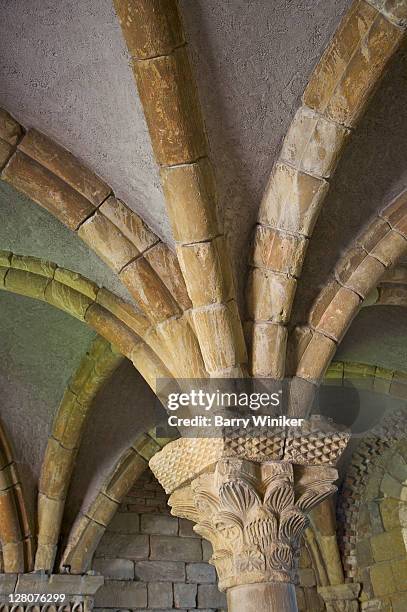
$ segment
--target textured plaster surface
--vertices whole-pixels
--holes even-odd
[[[110,0],[62,0],[56,3],[49,0],[3,0],[0,33],[0,72],[2,80],[0,102],[26,125],[34,125],[60,142],[101,175],[134,210],[138,211],[161,236],[170,242],[171,234],[143,115],[135,88],[119,26]],[[181,0],[180,4],[195,71],[213,158],[217,169],[220,203],[238,267],[238,277],[243,280],[246,258],[241,255],[247,245],[268,175],[290,121],[298,105],[309,75],[347,8],[351,0],[249,0]]]
[[[10,250],[14,253],[39,257],[46,259],[66,268],[82,274],[100,286],[104,286],[130,302],[131,297],[116,275],[76,235],[63,225],[53,216],[29,199],[20,194],[4,182],[0,181],[0,250]]]
[[[48,434],[51,426],[53,417],[61,399],[68,380],[77,367],[95,335],[86,325],[45,303],[29,298],[0,291],[0,417],[11,439],[25,481],[28,485],[31,495],[40,470]]]
[[[81,506],[85,508],[92,499],[97,488],[107,476],[120,456],[135,440],[139,434],[148,430],[165,416],[164,410],[158,402],[151,390],[129,361],[125,359],[100,391],[93,403],[92,410],[87,423],[77,461],[77,467],[74,474],[70,492],[68,496],[67,521],[71,522]]]

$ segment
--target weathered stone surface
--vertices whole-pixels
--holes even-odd
[[[110,528],[111,524],[111,521],[115,514],[119,506],[119,504],[109,498],[103,493],[99,493],[89,508],[86,514],[88,517],[93,518],[96,522],[101,524],[105,526],[109,525]]]
[[[135,564],[135,573],[136,579],[146,582],[168,581],[169,582],[185,582],[185,565],[183,562],[173,561],[154,561],[137,561]]]
[[[54,174],[21,152],[17,152],[10,160],[2,172],[2,178],[29,197],[56,217],[70,229],[75,230],[94,211],[94,207],[89,201]]]
[[[302,106],[298,110],[287,133],[282,149],[281,158],[301,171],[322,177],[329,177],[334,171],[342,149],[345,144],[350,132],[347,128],[329,121],[306,106]]]
[[[206,540],[202,540],[202,541],[203,561],[208,562],[211,558],[213,554],[213,550],[212,546],[210,542]]]
[[[399,528],[372,536],[370,540],[373,554],[375,561],[383,561],[405,556],[405,548],[403,536],[401,529]]]
[[[0,109],[0,138],[4,141],[13,146],[17,145],[23,133],[23,129],[18,123],[8,112],[3,109]]]
[[[307,246],[307,240],[301,236],[296,236],[264,226],[257,225],[255,235],[254,250],[252,263],[257,266],[278,272],[288,274],[292,276],[298,276],[300,273]]]
[[[148,536],[138,534],[134,535],[130,534],[122,534],[106,532],[103,536],[100,542],[96,553],[97,557],[114,558],[119,558],[133,560],[140,560],[147,559],[149,555],[149,543]]]
[[[62,496],[66,488],[66,482],[70,477],[73,470],[75,451],[73,450],[64,449],[58,441],[49,436],[45,453],[41,475],[39,481],[39,491],[49,497],[56,499]]]
[[[142,338],[150,327],[150,323],[146,317],[132,305],[111,292],[104,288],[101,288],[97,294],[96,302],[112,313],[116,317],[122,321],[132,330]]]
[[[121,271],[125,265],[140,255],[138,250],[121,232],[115,225],[100,212],[97,212],[80,226],[78,233],[82,240],[88,244],[99,256],[105,262],[117,272]]]
[[[107,495],[118,502],[120,502],[127,493],[140,474],[144,471],[147,466],[147,461],[134,451],[130,450],[125,454],[123,455],[107,485],[106,484],[105,491]]]
[[[48,284],[45,290],[45,297],[46,301],[54,306],[67,312],[80,320],[85,320],[85,316],[89,306],[93,303],[92,299],[57,281],[51,280]]]
[[[46,287],[50,281],[48,278],[30,273],[22,270],[9,269],[4,281],[6,289],[14,293],[43,300],[45,299],[44,295]]]
[[[334,341],[318,333],[314,333],[302,356],[297,371],[297,376],[312,381],[319,381],[324,374],[336,350],[336,345]]]
[[[66,448],[73,449],[78,447],[86,418],[89,410],[89,406],[84,406],[79,403],[76,396],[68,389],[66,389],[63,397],[58,409],[55,420],[53,424],[52,435],[56,439]]]
[[[347,329],[357,312],[360,306],[361,300],[359,296],[351,290],[341,287],[334,296],[321,317],[316,327],[317,330],[329,336],[338,342],[342,339]]]
[[[148,584],[148,608],[156,608],[165,609],[172,608],[173,602],[173,588],[171,584],[167,582],[154,582]]]
[[[216,211],[216,195],[215,184],[211,162],[205,157],[195,163],[173,167],[163,167],[160,171],[174,238],[176,242],[189,244],[210,239],[216,237],[219,233]]]
[[[407,8],[403,0],[367,0],[367,2],[373,6],[383,14],[390,21],[395,24],[404,28],[407,28]]]
[[[98,206],[111,192],[111,188],[92,172],[81,164],[72,154],[37,130],[31,128],[18,145],[18,149],[39,163],[61,179],[91,202],[94,206]]]
[[[407,237],[407,190],[404,190],[387,205],[381,213],[381,217],[387,221],[391,227],[398,231],[406,237]]]
[[[119,533],[136,534],[140,533],[140,518],[139,514],[135,513],[127,512],[119,512],[115,514],[113,519],[109,524],[108,528],[110,532]]]
[[[151,346],[162,359],[166,361],[167,365],[171,364],[171,369],[175,376],[179,378],[197,378],[206,377],[206,373],[199,344],[197,338],[188,318],[184,317],[172,318],[157,325],[155,332],[156,332],[157,342],[152,342],[152,335],[148,333],[147,340]],[[163,356],[167,354],[167,359]]]
[[[177,314],[181,314],[181,311],[171,294],[160,279],[155,273],[150,264],[144,258],[140,258],[127,265],[121,273],[120,277],[134,298],[141,310],[155,323],[161,322]]]
[[[209,608],[227,608],[226,597],[224,593],[220,593],[216,585],[203,584],[198,586],[198,607],[200,608],[204,607]]]
[[[197,533],[193,530],[194,524],[194,523],[186,519],[179,518],[179,536],[182,537],[199,537]]]
[[[197,584],[178,584],[180,583],[174,585],[174,604],[176,608],[195,608],[197,601]]]
[[[46,260],[34,257],[28,256],[24,256],[12,254],[11,261],[11,268],[27,271],[48,278],[53,278],[57,267],[55,264]]]
[[[77,272],[57,267],[54,273],[54,280],[64,284],[94,301],[99,291],[99,287],[94,283]]]
[[[307,87],[303,98],[306,105],[324,114],[330,119],[348,126],[354,125],[362,112],[372,90],[379,79],[389,59],[397,47],[401,38],[401,31],[387,21],[384,17],[378,16],[374,8],[362,0],[353,4],[336,33],[314,72]]]
[[[226,302],[234,296],[234,283],[225,238],[221,236],[212,240],[195,244],[184,245],[176,247],[181,268],[188,288],[188,292],[195,308],[208,304]]]
[[[112,580],[105,583],[96,594],[95,601],[95,606],[102,606],[116,608],[116,609],[121,608],[133,609],[138,607],[143,608],[147,607],[147,585],[136,582],[128,582],[114,581]]]
[[[182,310],[191,308],[191,302],[176,254],[165,244],[160,241],[145,254],[145,259],[151,266],[171,294],[179,305]]]
[[[93,570],[101,573],[106,579],[129,580],[134,580],[134,564],[132,561],[125,559],[106,559],[96,558],[93,564]]]
[[[297,282],[294,278],[263,269],[259,268],[254,268],[249,278],[249,283],[247,291],[248,310],[248,314],[251,319],[265,321],[271,321],[275,323],[286,323],[289,319],[291,311],[291,307],[296,290]]]
[[[120,231],[136,248],[141,254],[159,241],[159,238],[153,233],[139,216],[125,205],[122,201],[111,195],[99,208],[100,212],[116,226]]]
[[[141,533],[149,534],[178,535],[178,519],[175,517],[157,514],[143,514],[141,517],[141,527],[140,529]]]
[[[370,251],[370,255],[378,259],[384,266],[389,267],[395,264],[398,260],[407,250],[407,238],[405,238],[396,231],[390,230]]]
[[[142,457],[148,462],[161,448],[159,444],[152,438],[149,435],[141,434],[137,439],[132,445],[132,448]]]
[[[97,523],[82,515],[78,515],[76,520],[60,566],[70,566],[70,571],[74,574],[78,573],[82,574],[89,567],[96,548],[105,531],[105,527]]]
[[[215,568],[211,565],[207,563],[188,563],[186,566],[186,574],[187,582],[196,583],[216,583],[216,573]]]
[[[360,248],[354,248],[349,251],[345,257],[341,260],[336,269],[336,276],[339,283],[355,292],[363,298],[367,297],[373,287],[377,286],[378,283],[385,270],[385,266],[375,258],[368,255]]]
[[[370,578],[372,585],[375,596],[381,596],[389,594],[394,593],[396,589],[390,563],[382,563],[374,565],[370,569]]]
[[[10,158],[13,153],[14,149],[13,146],[8,143],[2,139],[0,137],[0,170],[4,167]]]
[[[285,356],[288,333],[285,326],[269,323],[255,323],[253,326],[252,364],[253,376],[260,377],[269,377],[279,379],[284,377]]]
[[[167,54],[185,42],[176,3],[170,0],[156,0],[150,1],[142,0],[135,3],[129,0],[114,0],[115,8],[131,57],[143,59]]]
[[[139,92],[151,138],[154,153],[159,164],[168,166],[196,161],[197,159],[206,155],[207,147],[197,95],[185,46],[175,50],[171,55],[158,57],[142,61],[134,61],[133,66]]]
[[[8,489],[0,492],[0,509],[2,518],[1,531],[2,543],[6,544],[13,543],[21,542],[21,532],[18,520],[17,510],[12,489]]]
[[[130,357],[134,349],[140,341],[139,337],[107,310],[97,304],[93,304],[86,310],[85,321],[101,335],[119,349],[122,354]]]
[[[152,535],[150,538],[150,558],[153,560],[164,560],[189,562],[198,561],[202,561],[202,549],[200,540],[192,538],[184,539],[172,536],[160,536]]]

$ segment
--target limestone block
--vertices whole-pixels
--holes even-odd
[[[66,389],[62,400],[60,404],[53,424],[52,435],[57,440],[66,448],[71,449],[78,448],[86,419],[90,406],[81,405],[74,394],[68,389]]]
[[[118,503],[108,497],[102,492],[98,494],[87,511],[86,515],[91,519],[105,526],[111,525],[111,521],[119,507]]]
[[[181,378],[199,378],[207,376],[205,369],[199,344],[194,332],[189,322],[185,317],[170,319],[159,324],[156,328],[157,337],[162,347],[165,347],[168,358],[168,364],[172,364],[171,369],[176,377]],[[163,352],[159,345],[156,347],[152,344],[151,345],[160,356]]]
[[[140,529],[141,533],[149,534],[178,535],[178,519],[175,517],[157,514],[143,514],[141,517],[141,525]]]
[[[41,544],[55,545],[58,541],[62,517],[65,505],[65,499],[49,499],[46,495],[39,493],[38,498],[38,542]]]
[[[146,560],[149,556],[149,539],[147,535],[133,534],[123,534],[111,533],[107,531],[103,536],[96,551],[96,557],[113,558],[120,558],[132,560]]]
[[[354,248],[349,251],[336,268],[336,275],[337,279],[341,284],[355,292],[364,299],[368,296],[372,288],[376,286],[381,278],[385,270],[385,266],[375,258],[368,255],[360,248]]]
[[[202,122],[197,94],[187,54],[186,47],[180,47],[170,55],[157,57],[143,61],[134,61],[133,67],[139,93],[150,134],[154,153],[159,164],[168,166],[193,162],[207,154],[207,145]]]
[[[176,254],[168,248],[169,247],[160,241],[145,254],[144,258],[151,266],[180,307],[182,311],[191,308],[191,301],[188,294],[184,279]]]
[[[132,353],[130,359],[143,378],[144,378],[154,392],[156,392],[156,381],[160,378],[172,378],[170,371],[163,363],[159,357],[152,351],[150,347],[142,343],[135,348]]]
[[[403,256],[407,249],[407,239],[395,231],[391,230],[369,251],[371,256],[376,258],[386,267],[393,266],[401,256]]]
[[[45,290],[45,298],[47,302],[67,312],[80,320],[85,320],[85,316],[88,309],[93,302],[93,300],[69,287],[55,280],[51,280],[48,284]]]
[[[308,241],[302,236],[297,236],[269,227],[258,225],[255,232],[253,261],[253,265],[280,273],[288,274],[295,277],[299,275],[300,273],[306,250]]]
[[[123,235],[119,229],[100,212],[97,212],[80,226],[78,233],[81,239],[93,250],[98,254],[101,259],[117,272],[120,272],[124,266],[134,259],[140,254],[137,248]]]
[[[166,200],[174,238],[176,242],[188,244],[213,238],[218,235],[219,231],[216,212],[217,200],[214,176],[211,164],[206,157],[194,163],[173,167],[163,167],[160,171],[164,193]]]
[[[116,501],[120,503],[122,499],[127,493],[137,478],[147,467],[147,461],[134,451],[130,449],[120,460],[104,490],[107,495]]]
[[[176,3],[172,0],[140,0],[136,3],[131,0],[114,0],[114,5],[130,55],[135,58],[143,59],[167,54],[185,42]]]
[[[91,171],[80,163],[72,154],[40,132],[34,129],[30,129],[26,134],[18,145],[18,149],[36,161],[55,175],[57,176],[92,203],[94,206],[98,206],[111,192],[111,188]]]
[[[58,441],[49,436],[48,440],[43,463],[38,488],[40,492],[49,497],[57,499],[65,494],[67,480],[69,481],[73,468],[75,454],[74,450],[65,449]]]
[[[226,597],[224,593],[221,593],[218,589],[217,585],[201,584],[203,585],[198,585],[198,608],[222,608],[227,609]]]
[[[147,607],[147,585],[135,582],[124,582],[117,580],[109,580],[100,588],[95,597],[95,607],[102,606],[107,607],[128,609],[143,608]]]
[[[11,267],[17,269],[23,270],[49,278],[53,278],[57,267],[54,263],[39,258],[28,256],[24,256],[12,254],[11,263]]]
[[[380,503],[380,511],[385,531],[389,531],[393,529],[397,529],[400,525],[400,520],[399,516],[400,508],[400,501],[396,499],[390,498],[384,498]]]
[[[401,37],[401,31],[387,21],[384,17],[378,16],[374,8],[362,0],[354,3],[342,22],[334,37],[317,66],[304,93],[304,101],[306,105],[324,114],[327,118],[347,126],[355,125],[376,83],[379,79],[389,59],[399,44]]]
[[[350,133],[349,129],[329,121],[306,106],[302,106],[298,110],[291,124],[284,141],[280,157],[299,170],[320,177],[328,178],[333,173],[342,150]]]
[[[186,578],[187,582],[196,583],[205,583],[216,584],[216,573],[215,568],[211,565],[207,563],[186,563]]]
[[[13,542],[11,543],[7,543],[2,545],[2,549],[3,563],[4,571],[8,573],[14,573],[23,572],[25,568],[24,550],[22,542]]]
[[[84,277],[79,273],[56,267],[54,274],[54,280],[55,280],[69,287],[95,301],[99,290],[99,287],[93,282]]]
[[[317,331],[329,336],[336,341],[339,342],[342,338],[351,322],[358,311],[361,301],[360,297],[351,290],[341,287],[335,294],[322,315],[316,327]]]
[[[402,530],[398,528],[390,531],[378,534],[371,537],[370,541],[374,558],[377,562],[389,560],[399,557],[405,556],[405,548]]]
[[[141,218],[121,201],[113,196],[110,196],[99,208],[100,212],[116,226],[128,241],[129,240],[141,254],[159,241],[159,239],[147,226]]]
[[[125,324],[132,330],[142,338],[150,327],[148,319],[134,306],[106,289],[102,287],[98,292],[96,302],[102,306]]]
[[[159,323],[177,314],[181,314],[181,310],[168,290],[160,279],[155,273],[150,264],[144,258],[140,258],[130,263],[121,273],[120,277],[128,289],[143,313],[154,323]]]
[[[302,568],[304,569],[299,569],[298,574],[299,583],[304,587],[311,587],[316,585],[316,581],[315,574],[314,570],[311,568]]]
[[[88,569],[96,548],[101,538],[105,531],[105,527],[95,522],[84,516],[79,515],[76,520],[61,563],[61,567],[70,566],[71,573],[82,573]]]
[[[156,582],[148,584],[148,607],[154,609],[159,608],[164,610],[172,608],[173,602],[173,588],[171,584],[167,582]]]
[[[288,335],[287,328],[281,325],[266,323],[255,323],[253,327],[252,366],[253,376],[258,377],[269,377],[281,380],[284,376],[285,356]]]
[[[17,144],[23,133],[23,129],[17,122],[8,112],[3,109],[0,109],[0,138],[4,141],[13,146],[17,145]]]
[[[0,492],[0,508],[2,519],[0,530],[2,544],[5,543],[20,542],[21,538],[21,533],[15,501],[12,489],[8,489]]]
[[[109,524],[109,532],[121,533],[136,534],[140,533],[140,515],[134,512],[125,512],[121,511],[116,513],[112,520]]]
[[[85,317],[86,322],[101,335],[118,348],[123,355],[130,356],[135,347],[140,341],[139,337],[108,311],[97,304],[93,304],[87,309]]]
[[[405,580],[407,569],[407,558],[402,560],[396,560],[392,562],[392,571],[397,591],[405,590]]]
[[[291,333],[287,348],[287,353],[286,372],[290,375],[294,375],[298,364],[308,345],[312,337],[312,330],[307,326],[296,326]]]
[[[336,350],[336,345],[334,341],[318,333],[314,333],[303,354],[297,370],[297,375],[302,378],[312,381],[319,381],[324,374]]]
[[[56,217],[71,230],[76,230],[81,223],[94,212],[94,207],[89,201],[58,177],[32,159],[18,151],[10,160],[4,169],[1,176],[4,180],[29,197]]]
[[[390,229],[389,224],[382,217],[376,217],[373,221],[369,223],[368,229],[363,231],[362,235],[357,238],[356,243],[365,249],[369,253],[380,241],[380,240],[386,236]]]
[[[234,285],[232,272],[225,239],[222,235],[212,240],[195,244],[177,246],[177,253],[182,271],[188,288],[188,293],[195,308],[208,304],[226,302],[234,296]]]
[[[248,311],[249,317],[254,320],[271,321],[274,323],[284,323],[288,322],[291,311],[291,307],[296,290],[297,282],[294,278],[282,274],[278,274],[261,268],[254,268],[250,274],[247,293]]]
[[[10,269],[5,278],[5,286],[9,291],[30,297],[43,300],[45,299],[44,295],[46,287],[50,281],[49,279],[42,276],[36,275],[26,271]]]
[[[141,434],[132,445],[132,448],[142,457],[147,461],[158,452],[161,448],[149,435]]]
[[[2,139],[0,137],[0,170],[4,167],[10,158],[13,153],[14,149],[13,146],[8,143]]]
[[[136,579],[146,582],[155,582],[159,581],[164,582],[185,582],[185,565],[183,562],[173,561],[139,561],[135,563],[135,573]]]
[[[406,237],[407,235],[407,190],[405,190],[387,205],[381,213],[381,217],[390,223],[390,226],[398,231]]]
[[[387,595],[396,591],[395,585],[390,563],[383,563],[374,565],[370,568],[370,578],[375,596],[380,596]]]
[[[150,559],[155,560],[182,561],[187,562],[202,561],[202,549],[200,539],[196,538],[181,538],[173,536],[162,536],[152,535],[150,538]]]
[[[179,584],[174,584],[174,603],[176,608],[195,608],[197,601],[197,584],[181,584],[177,583]]]
[[[407,28],[407,8],[406,3],[402,0],[366,0],[373,6],[385,16],[388,20],[397,25],[403,28]]]
[[[96,558],[92,565],[93,570],[102,574],[107,579],[114,579],[123,581],[128,580],[134,580],[134,564],[132,561],[125,559],[108,559]]]

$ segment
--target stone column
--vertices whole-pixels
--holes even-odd
[[[174,515],[189,519],[196,523],[194,530],[212,543],[213,551],[211,562],[217,569],[220,590],[227,593],[229,612],[297,611],[295,588],[301,537],[308,524],[308,512],[337,490],[334,483],[338,475],[333,465],[346,446],[348,438],[347,434],[317,435],[314,430],[306,440],[301,436],[247,436],[227,435],[223,438],[181,439],[169,444],[150,461],[150,467],[170,495],[169,502]]]

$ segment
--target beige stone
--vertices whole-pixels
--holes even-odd
[[[376,244],[376,246],[370,250],[370,254],[378,259],[384,266],[389,267],[394,265],[398,261],[400,257],[404,255],[407,249],[407,239],[395,231],[391,230]]]
[[[54,545],[58,542],[60,527],[65,504],[65,499],[51,499],[39,492],[38,499],[38,540],[39,544]]]
[[[135,3],[131,0],[114,0],[115,9],[131,56],[138,58],[148,58],[167,54],[184,43],[182,28],[175,0],[139,0]]]
[[[313,333],[309,326],[297,326],[291,331],[287,348],[286,375],[289,376],[294,376],[298,365],[307,347],[311,340]]]
[[[288,274],[295,277],[299,275],[300,273],[306,250],[308,241],[302,236],[295,236],[282,231],[278,231],[272,228],[259,225],[256,227],[253,260],[253,265],[277,272]]]
[[[13,146],[17,145],[23,133],[23,129],[11,115],[6,111],[0,108],[0,138],[4,141]]]
[[[313,302],[309,312],[309,322],[311,326],[316,327],[332,301],[341,287],[341,286],[338,282],[334,280],[329,280],[325,285]]]
[[[160,165],[173,165],[193,162],[207,154],[207,147],[196,89],[194,84],[190,65],[185,47],[180,47],[170,55],[157,57],[143,61],[135,61],[133,65],[137,84],[152,142],[153,149],[157,160]]]
[[[172,318],[159,324],[156,328],[157,337],[166,350],[176,378],[203,378],[207,375],[205,369],[201,352],[197,338],[189,322],[185,317],[180,318]],[[155,351],[159,354],[161,352]]]
[[[8,143],[2,139],[0,137],[0,170],[6,165],[10,158],[13,153],[14,149],[13,146]]]
[[[407,28],[407,7],[404,0],[365,0],[370,4],[378,10],[390,21],[395,24],[403,28]]]
[[[370,578],[375,596],[379,597],[385,595],[395,592],[396,588],[395,587],[393,575],[390,563],[382,563],[374,565],[370,569]]]
[[[400,528],[398,528],[390,531],[381,533],[377,535],[372,536],[370,540],[373,554],[375,561],[379,562],[393,559],[397,557],[404,557],[406,551],[402,532]]]
[[[73,316],[81,320],[84,320],[87,311],[93,300],[73,289],[54,280],[51,280],[48,284],[45,290],[45,298],[47,302],[67,312]]]
[[[135,347],[140,341],[139,337],[130,330],[125,324],[120,321],[104,308],[97,304],[93,304],[87,309],[85,317],[86,322],[101,335],[118,348],[123,355],[130,356]]]
[[[105,531],[105,527],[93,521],[86,517],[82,516],[82,521],[80,525],[77,519],[73,529],[73,534],[77,538],[72,546],[70,537],[60,567],[69,566],[71,574],[82,574],[89,569],[92,558],[99,542]]]
[[[350,132],[347,128],[329,121],[306,106],[302,106],[298,109],[285,138],[280,157],[299,170],[314,175],[328,178],[334,171],[342,149],[345,144]]]
[[[69,389],[66,389],[62,400],[59,406],[53,425],[52,434],[55,439],[60,442],[63,447],[69,449],[73,449],[78,448],[84,427],[86,418],[90,409],[90,405],[83,405],[78,401],[77,396],[72,393]]]
[[[64,496],[66,491],[67,481],[69,481],[74,465],[74,461],[75,451],[66,449],[54,438],[49,436],[45,453],[38,487],[40,492],[49,497],[56,499]]]
[[[141,310],[152,322],[157,323],[161,322],[177,314],[181,314],[181,310],[170,293],[161,280],[156,274],[149,263],[143,257],[128,264],[121,272],[120,277],[135,300]]]
[[[314,333],[302,356],[297,371],[297,376],[312,381],[319,381],[323,376],[336,350],[336,345],[334,341],[319,333]]]
[[[195,163],[173,167],[162,167],[160,172],[174,238],[176,242],[188,244],[213,238],[219,234],[216,212],[216,190],[212,167],[209,159],[205,158]]]
[[[111,498],[117,502],[120,503],[138,477],[147,467],[147,461],[139,454],[135,450],[129,449],[121,458],[115,467],[104,488],[104,492]]]
[[[259,222],[263,224],[308,236],[311,236],[322,203],[329,187],[328,183],[324,180],[299,171],[281,162],[277,162],[272,171],[259,212]]]
[[[92,203],[94,206],[98,206],[111,192],[111,188],[92,172],[78,161],[72,154],[37,130],[31,128],[18,145],[18,149],[36,161],[55,175],[57,176]]]
[[[144,258],[151,266],[183,311],[191,307],[191,302],[180,266],[176,255],[166,244],[159,242],[145,253]]]
[[[188,287],[188,291],[194,307],[198,307],[213,303],[221,303],[226,302],[234,297],[234,287],[232,271],[224,237],[220,236],[210,241],[176,247],[181,268]]]
[[[316,327],[317,331],[329,336],[337,342],[341,340],[353,319],[357,313],[360,306],[361,300],[359,296],[351,290],[341,287],[335,294],[322,315]]]
[[[4,180],[29,197],[56,217],[70,229],[75,230],[94,211],[94,207],[89,201],[54,174],[21,152],[17,152],[10,160],[4,169],[1,176]]]
[[[90,298],[94,302],[100,288],[95,283],[84,277],[79,273],[61,268],[56,268],[54,275],[54,280],[59,282]]]
[[[78,233],[81,239],[89,245],[99,256],[104,261],[118,273],[131,261],[140,255],[138,249],[123,235],[119,229],[100,212],[97,212],[80,226]]]
[[[156,383],[157,379],[173,378],[170,370],[170,366],[166,367],[160,357],[154,353],[152,349],[144,343],[141,343],[133,349],[130,359],[140,374],[146,381],[154,392],[157,392]]]
[[[288,322],[295,293],[297,284],[296,280],[283,274],[279,274],[259,268],[254,268],[249,276],[247,292],[247,305],[249,317],[254,320],[271,321],[274,323],[284,323]]]
[[[375,258],[366,254],[361,248],[356,248],[350,250],[346,256],[341,260],[336,269],[336,275],[339,282],[359,295],[364,299],[368,296],[372,288],[376,286],[381,278],[385,270],[385,266]]]
[[[114,224],[122,233],[136,248],[141,254],[159,241],[159,239],[147,226],[141,218],[120,200],[111,195],[99,208],[100,212]]]
[[[12,269],[9,270],[5,279],[5,288],[10,291],[33,298],[44,300],[44,296],[46,288],[50,281],[50,279],[27,271]]]
[[[119,508],[119,504],[105,495],[104,493],[99,493],[88,509],[86,515],[90,518],[99,523],[105,526],[108,526],[111,520],[118,509]]]
[[[116,295],[104,288],[101,288],[98,292],[96,301],[124,323],[132,330],[142,338],[150,327],[150,324],[146,316],[129,303],[125,301]]]
[[[252,367],[252,374],[256,377],[269,377],[277,379],[283,379],[285,371],[285,358],[287,339],[287,328],[281,325],[266,323],[255,323],[253,328]]]

